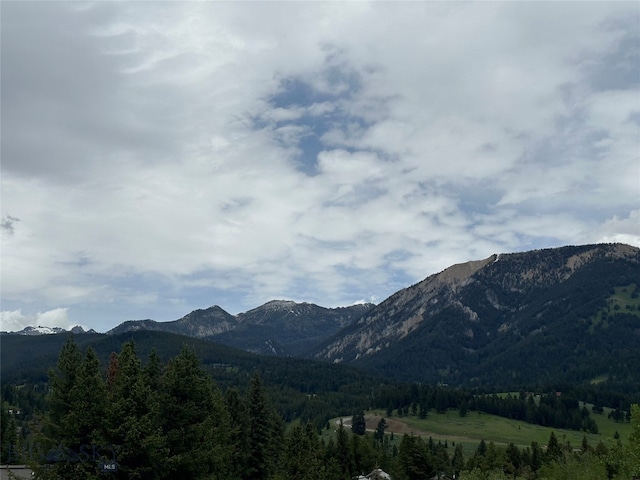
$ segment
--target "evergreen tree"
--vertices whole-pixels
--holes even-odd
[[[531,441],[531,468],[533,472],[537,472],[542,464],[543,460],[543,452],[540,446],[537,441]]]
[[[355,474],[355,469],[352,451],[350,447],[347,433],[341,420],[336,433],[336,439],[335,458],[336,458],[341,478],[349,478]]]
[[[167,446],[162,431],[158,385],[156,380],[155,388],[151,388],[151,377],[143,372],[132,341],[124,344],[119,355],[111,355],[108,371],[109,406],[106,420],[108,425],[107,438],[117,454],[118,471],[114,474],[114,478],[125,479],[160,479],[166,472]]]
[[[45,426],[41,441],[47,452],[37,452],[38,456],[45,458],[49,464],[46,469],[41,465],[35,467],[40,479],[63,478],[70,480],[91,480],[99,478],[99,466],[93,454],[93,447],[103,443],[102,420],[105,413],[106,399],[104,385],[100,372],[99,362],[93,349],[88,349],[84,360],[71,334],[60,352],[56,370],[50,370],[50,392],[47,399],[48,407],[48,415],[44,418]]]
[[[493,470],[501,466],[504,462],[501,451],[497,448],[493,441],[490,441],[487,446],[486,457],[486,468],[489,470]]]
[[[269,478],[269,471],[271,462],[268,455],[271,434],[270,421],[270,413],[264,388],[257,372],[252,377],[249,390],[249,435],[246,476],[246,480],[263,480]]]
[[[546,454],[546,458],[550,461],[555,461],[559,460],[563,456],[561,447],[554,433],[555,432],[551,432],[549,440],[547,446]]]
[[[420,437],[412,435],[404,435],[400,443],[398,454],[398,467],[400,479],[411,480],[421,478],[427,479],[432,477],[435,472],[432,463],[431,456],[425,444]]]
[[[161,408],[162,425],[168,451],[167,460],[167,471],[169,478],[179,478],[183,480],[217,478],[225,478],[231,469],[228,438],[229,424],[228,413],[224,405],[221,393],[213,384],[212,380],[202,369],[198,358],[193,350],[184,346],[179,355],[171,361],[162,380],[163,390]]]
[[[506,449],[506,461],[505,470],[509,473],[515,478],[520,471],[522,464],[522,460],[520,450],[511,442]]]
[[[462,446],[459,442],[455,448],[454,453],[452,459],[452,464],[455,476],[457,478],[459,477],[460,473],[464,467],[464,458]]]
[[[459,415],[462,417],[466,417],[466,416],[468,412],[468,404],[466,400],[462,400],[460,404],[459,411]]]
[[[378,423],[374,434],[374,438],[378,441],[381,442],[384,440],[384,436],[387,425],[385,418],[381,418]]]
[[[76,387],[82,365],[82,356],[76,345],[72,335],[70,335],[60,353],[57,364],[57,369],[49,371],[49,380],[50,392],[47,399],[48,413],[46,434],[56,442],[62,442],[73,445],[79,441],[76,426],[70,415],[77,402],[76,393]]]
[[[312,424],[308,423],[305,425],[297,424],[292,427],[286,439],[282,464],[280,468],[283,478],[317,480],[324,480],[325,478],[322,454],[317,433]]]
[[[229,438],[232,473],[232,478],[247,478],[248,475],[246,471],[248,462],[249,442],[249,417],[247,405],[240,397],[236,388],[229,388],[225,394],[225,402],[230,418]]]
[[[9,405],[5,402],[3,402],[0,414],[0,463],[5,464],[12,464],[19,463],[18,447],[17,442],[17,426],[15,420],[12,415],[9,414],[8,409]]]
[[[154,347],[149,355],[147,363],[143,369],[144,380],[153,393],[159,393],[161,386],[161,382],[163,371],[161,361]]]
[[[362,411],[352,416],[352,426],[351,428],[353,433],[357,435],[364,435],[366,432],[366,422],[364,413]]]

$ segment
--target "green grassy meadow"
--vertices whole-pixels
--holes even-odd
[[[592,434],[570,430],[545,427],[530,424],[484,413],[470,412],[464,417],[460,417],[457,410],[451,410],[443,414],[438,414],[431,411],[425,420],[414,416],[390,417],[392,419],[405,423],[416,435],[430,436],[435,440],[462,443],[465,448],[465,454],[470,450],[474,450],[479,442],[483,439],[487,442],[492,441],[496,444],[505,446],[512,443],[522,448],[528,446],[535,440],[541,445],[546,445],[552,431],[562,444],[570,443],[574,448],[580,448],[582,441],[585,434],[590,445],[594,446],[601,441],[606,444],[611,444],[616,430],[622,441],[626,441],[631,431],[630,423],[617,423],[607,417],[607,411],[602,415],[594,415],[600,434]],[[367,412],[381,416],[386,416],[383,410]]]

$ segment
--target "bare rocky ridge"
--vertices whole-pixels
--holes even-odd
[[[418,283],[391,296],[377,307],[357,321],[358,328],[332,343],[320,351],[315,357],[338,362],[355,360],[364,355],[370,355],[407,336],[421,324],[429,314],[434,314],[455,301],[454,297],[459,288],[468,283],[475,272],[496,260],[497,256],[493,255],[487,259],[454,265],[437,274],[433,275]],[[475,312],[458,303],[457,305],[473,320],[477,319]]]

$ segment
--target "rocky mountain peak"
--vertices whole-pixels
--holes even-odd
[[[293,301],[287,300],[272,300],[257,308],[261,308],[271,310],[288,310],[293,308],[300,304]]]

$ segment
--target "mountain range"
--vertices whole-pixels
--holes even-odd
[[[196,310],[178,320],[167,322],[158,322],[151,320],[138,320],[124,322],[106,333],[112,335],[141,330],[161,331],[209,340],[235,347],[257,354],[283,356],[302,356],[318,344],[335,334],[375,306],[371,304],[360,304],[347,307],[327,308],[308,303],[299,303],[283,300],[275,300],[236,316],[228,313],[218,306]]]
[[[352,365],[379,375],[399,380],[473,386],[499,386],[549,383],[605,381],[639,385],[640,372],[640,249],[625,244],[599,244],[567,247],[494,255],[484,259],[452,266],[394,294],[378,305],[367,304],[338,308],[325,308],[314,304],[277,300],[234,316],[217,306],[191,312],[183,318],[170,322],[157,322],[149,319],[124,322],[106,333],[111,337],[153,331],[198,338],[264,355],[301,358]]]
[[[61,327],[35,326],[27,326],[21,330],[12,332],[0,332],[4,334],[21,335],[31,336],[48,335],[66,333],[80,334],[87,333],[96,333],[93,329],[86,331],[80,326],[75,326],[68,330]]]

